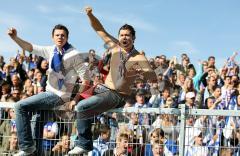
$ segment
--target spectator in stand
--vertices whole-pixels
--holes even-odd
[[[193,116],[188,115],[186,118],[186,124],[185,139],[185,147],[188,146],[189,146],[193,145],[194,141],[194,128],[195,130],[194,125],[195,121],[195,117]],[[178,142],[179,140],[181,138],[178,138]]]
[[[149,134],[150,143],[146,144],[144,156],[153,156],[153,145],[157,143],[158,144],[162,144],[160,143],[164,144],[165,141],[164,134],[163,130],[159,128],[156,128],[152,130]]]
[[[31,86],[27,88],[26,95],[30,97],[31,96],[35,95],[34,90],[34,86]]]
[[[189,92],[196,92],[196,91],[193,84],[193,80],[189,77],[188,76],[185,80],[184,85],[183,85],[179,95],[178,103],[184,103],[184,102],[186,99],[186,94]]]
[[[160,142],[154,142],[156,143],[152,144],[152,150],[153,156],[164,156],[164,145],[162,141],[158,141]]]
[[[190,63],[190,58],[189,57],[186,57],[182,58],[182,64],[177,63],[176,58],[174,59],[175,69],[183,73],[185,74],[183,75],[187,75],[188,73],[189,65],[193,65],[191,64]]]
[[[68,134],[64,133],[63,134],[61,137],[60,143],[59,141],[52,149],[53,155],[56,156],[63,156],[67,155],[67,154],[69,150],[70,144],[70,138]]]
[[[58,135],[58,126],[57,122],[48,121],[44,126],[43,135],[43,145],[44,155],[46,156],[51,155],[52,148],[54,147],[55,143],[56,136]]]
[[[20,99],[21,92],[20,89],[16,88],[14,90],[13,89],[11,93],[12,95],[13,100],[14,98],[14,101],[19,101]]]
[[[179,72],[178,70],[177,75],[177,85],[182,86],[183,86],[186,78],[186,76],[183,72]]]
[[[207,81],[207,85],[205,89],[204,87],[204,92],[203,99],[205,102],[206,98],[207,98],[211,96],[212,96],[213,93],[215,88],[217,87],[217,81],[215,77],[211,76],[209,77],[208,77]]]
[[[129,143],[131,142],[131,138],[130,140],[131,136],[127,133],[121,133],[121,132],[117,135],[116,144],[116,148],[112,149],[108,149],[108,150],[104,152],[103,156],[122,156],[120,155],[125,156],[133,156],[131,152],[130,154],[128,151]]]
[[[153,122],[152,126],[155,128],[160,128],[162,129],[164,133],[165,139],[164,143],[165,145],[164,151],[165,155],[177,155],[178,153],[178,149],[177,145],[178,131],[176,125],[177,127],[177,120],[175,116],[174,115],[164,114],[163,115],[159,115],[157,119]]]
[[[35,76],[36,74],[35,79],[35,81],[33,85],[34,87],[34,93],[36,94],[38,90],[38,88],[42,87],[42,83],[41,85],[42,79],[42,73],[40,72],[36,72]]]
[[[187,92],[186,97],[185,103],[188,108],[193,109],[198,109],[200,106],[200,102],[196,100],[196,96],[195,92]]]
[[[0,71],[2,71],[5,64],[4,59],[4,58],[1,54],[0,57]]]
[[[98,138],[98,139],[93,141],[93,151],[89,152],[88,156],[89,155],[92,156],[103,156],[104,152],[109,149],[110,141],[109,143],[110,135],[110,130],[111,130],[109,126],[105,124],[101,124],[100,127],[100,134]]]
[[[201,131],[198,131],[194,132],[194,142],[193,146],[188,147],[186,153],[185,152],[184,156],[195,156],[193,155],[200,156],[210,156],[210,154],[208,148],[208,147],[203,144],[203,135]]]
[[[231,83],[234,89],[236,89],[238,85],[239,81],[239,79],[238,75],[233,75],[231,78]]]
[[[161,55],[161,56],[155,58],[156,67],[157,67],[155,70],[155,72],[157,75],[162,74],[166,71],[168,66],[166,60],[166,56],[165,55]]]
[[[34,75],[35,69],[31,69],[33,70],[29,70],[27,73],[28,80],[29,78],[33,84],[34,82]]]
[[[15,75],[12,75],[11,80],[6,82],[9,82],[7,83],[11,85],[11,90],[18,89],[21,91],[23,91],[23,85],[18,75],[17,74],[13,74]]]
[[[28,65],[28,70],[36,69],[37,68],[38,56],[37,56],[34,54],[31,55],[30,53],[29,60],[29,65],[28,63],[29,67]]]
[[[156,65],[155,60],[152,58],[150,58],[149,61],[149,63],[152,69],[155,70],[157,68]]]
[[[217,69],[215,65],[215,57],[213,56],[209,56],[208,59],[208,67],[211,68],[213,68],[216,72],[217,70]]]
[[[23,92],[26,93],[29,87],[33,86],[32,83],[32,82],[29,78],[25,80],[23,88]]]
[[[18,141],[17,134],[16,132],[11,132],[11,134],[9,140],[9,141],[5,150],[4,152],[3,150],[4,155],[8,155],[11,156],[15,154],[19,151],[18,145]]]
[[[152,95],[149,101],[149,104],[154,108],[164,108],[165,105],[168,98],[169,96],[170,98],[170,90],[169,88],[165,88],[162,93],[163,94]]]
[[[15,116],[14,109],[8,109],[8,111],[7,112],[9,117],[7,119],[9,120],[4,120],[1,125],[0,128],[0,134],[5,137],[2,138],[2,146],[1,144],[0,148],[1,146],[0,153],[3,151],[6,151],[8,147],[9,139],[12,132],[17,132],[16,127]]]
[[[5,102],[9,99],[7,98],[10,98],[11,94],[11,88],[9,84],[5,83],[3,83],[2,86],[1,90],[2,94],[0,102],[1,100],[1,102]]]
[[[37,67],[40,71],[42,74],[41,82],[40,83],[42,87],[46,88],[47,75],[48,65],[49,65],[47,60],[41,57],[39,57],[39,61]]]
[[[189,77],[193,79],[196,75],[196,71],[193,65],[194,64],[189,64],[187,68],[187,77]]]
[[[90,70],[92,71],[99,72],[98,67],[99,60],[96,58],[96,53],[94,49],[90,49],[89,52],[88,58],[87,58],[86,62],[88,62]]]

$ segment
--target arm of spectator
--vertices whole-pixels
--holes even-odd
[[[60,152],[61,151],[62,143],[60,142],[58,142],[52,149],[53,152]]]
[[[205,88],[207,85],[207,79],[206,78],[208,77],[208,73],[207,72],[203,74],[200,79],[200,83],[198,84],[201,84],[201,82],[204,86]]]
[[[19,73],[20,78],[23,83],[27,78],[27,74],[25,70],[23,69],[22,64],[18,64],[16,71],[17,69],[17,73]]]
[[[197,93],[195,102],[198,109],[203,109],[203,104],[202,100],[204,91],[201,91],[201,88],[199,92],[197,92]]]
[[[111,47],[118,43],[118,40],[116,39],[106,32],[103,26],[98,19],[94,16],[92,12],[92,8],[88,6],[84,8],[86,9],[85,10],[88,17],[90,21],[92,27],[96,32],[104,41],[107,44]]]
[[[149,100],[149,102],[152,106],[152,108],[158,108],[159,106],[159,101],[158,103],[159,99],[159,94],[155,94],[154,96],[153,94]]]
[[[174,62],[171,60],[169,63],[169,65],[167,69],[163,74],[163,76],[167,78],[168,79],[172,73],[173,71],[174,66]]]
[[[5,72],[6,72],[6,82],[11,85],[12,85],[11,77],[10,72],[10,68],[9,70],[10,66],[11,65],[7,65]]]
[[[213,105],[209,108],[211,110],[216,108],[218,104],[220,104],[222,100],[221,96],[220,98],[216,99],[216,100]]]
[[[7,32],[8,34],[12,39],[13,40],[24,50],[26,50],[30,52],[34,51],[33,50],[33,48],[32,44],[24,40],[17,36],[17,30],[15,28],[11,28],[7,30],[9,31]]]
[[[184,73],[185,73],[184,69],[182,65],[177,63],[176,65],[175,63],[175,69],[180,71]]]

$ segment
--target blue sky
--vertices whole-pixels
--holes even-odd
[[[235,51],[240,51],[240,22],[239,18],[240,12],[240,1],[234,0],[230,1],[216,0],[205,0],[197,1],[183,0],[179,1],[175,0],[134,0],[108,1],[64,0],[21,0],[10,0],[6,1],[2,1],[0,7],[0,53],[7,58],[14,55],[19,48],[6,34],[7,28],[12,26],[17,28],[19,36],[28,41],[42,45],[52,45],[51,34],[52,27],[59,23],[66,25],[70,31],[70,36],[69,41],[80,51],[85,52],[92,48],[96,50],[99,55],[104,51],[103,42],[92,29],[84,12],[84,6],[89,5],[93,7],[93,12],[100,20],[108,32],[116,37],[120,26],[126,23],[133,25],[136,30],[136,40],[135,45],[138,50],[144,50],[149,58],[158,55],[164,54],[169,57],[175,56],[179,57],[182,52],[187,53],[194,64],[199,59],[204,60],[210,55],[216,56],[218,67],[229,56]],[[237,60],[240,60],[238,55]]]

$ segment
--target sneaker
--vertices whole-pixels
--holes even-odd
[[[19,151],[19,152],[13,155],[14,156],[36,156],[36,152],[30,153],[28,153],[24,151]]]
[[[82,154],[90,152],[88,151],[90,150],[86,150],[80,147],[77,146],[75,147],[70,151],[67,153],[70,155]]]

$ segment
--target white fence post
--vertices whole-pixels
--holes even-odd
[[[179,154],[180,156],[184,156],[185,144],[185,134],[186,118],[187,113],[186,115],[186,109],[185,104],[181,104],[180,107],[181,105],[181,112],[180,121],[181,119],[180,126],[180,130],[179,139],[180,137],[179,142]]]

